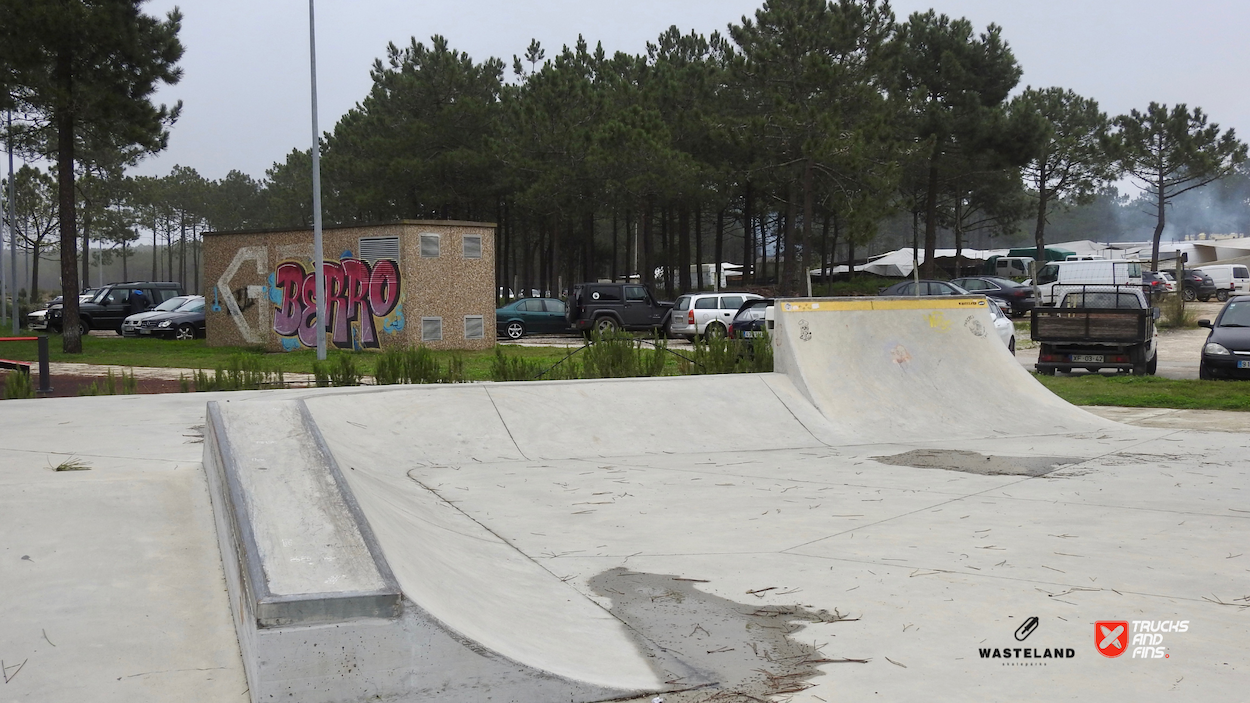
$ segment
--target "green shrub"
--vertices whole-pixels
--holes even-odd
[[[438,361],[434,353],[423,345],[415,348],[392,348],[380,353],[374,372],[375,383],[380,385],[401,384],[458,383],[467,382],[463,356],[457,353],[450,355],[445,369]]]
[[[683,360],[681,367],[683,373],[692,374],[714,374],[771,372],[773,368],[773,352],[770,337],[766,335],[747,339],[731,339],[720,337],[705,337],[694,342],[692,357]]]
[[[128,375],[124,369],[119,376],[115,376],[110,368],[104,378],[93,382],[88,386],[79,389],[78,395],[85,396],[129,394],[137,394],[137,381],[134,375],[133,368]]]
[[[15,370],[9,372],[5,378],[4,399],[23,399],[35,397],[34,390],[28,373]]]
[[[655,337],[646,342],[627,333],[617,332],[604,335],[595,332],[582,353],[582,378],[619,378],[661,375],[667,360],[667,344],[665,340]]]
[[[490,371],[492,381],[524,381],[535,380],[543,371],[539,363],[530,361],[520,356],[509,356],[504,354],[502,347],[497,345],[495,348]]]
[[[319,361],[313,362],[313,373],[317,387],[332,387],[359,386],[362,375],[359,370],[354,356],[349,354],[337,354],[333,360]]]
[[[1161,317],[1157,324],[1159,328],[1191,328],[1197,326],[1197,312],[1187,309],[1180,294],[1167,294],[1160,303]]]
[[[231,356],[223,367],[218,365],[211,376],[203,370],[197,370],[194,375],[194,387],[197,392],[246,390],[253,390],[285,386],[284,374],[281,368],[268,366],[261,357],[251,354],[240,353]]]

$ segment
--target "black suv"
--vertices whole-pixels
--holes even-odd
[[[126,282],[109,284],[98,289],[94,296],[87,302],[79,303],[80,333],[85,334],[92,329],[112,329],[121,334],[121,324],[127,316],[148,310],[169,299],[183,294],[182,285],[175,282]],[[49,305],[47,317],[48,327],[57,332],[62,332],[63,303]]]
[[[662,331],[666,326],[673,307],[673,302],[658,302],[645,285],[627,283],[582,283],[574,286],[568,300],[566,318],[573,329],[585,333],[595,330],[602,334],[610,333],[618,329],[636,331],[653,330]]]
[[[1190,302],[1196,299],[1202,302],[1206,302],[1217,293],[1217,286],[1209,275],[1193,269],[1184,269],[1184,281],[1179,277],[1175,269],[1166,269],[1182,286],[1181,293],[1185,301]]]

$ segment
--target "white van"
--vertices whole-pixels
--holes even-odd
[[[1049,262],[1038,271],[1036,284],[1038,289],[1037,305],[1054,306],[1064,293],[1070,291],[1072,286],[1095,285],[1117,285],[1142,286],[1142,269],[1140,261],[1122,260],[1084,260],[1078,261]]]
[[[1206,265],[1196,269],[1201,272],[1210,276],[1216,285],[1217,289],[1216,296],[1219,301],[1224,302],[1232,295],[1236,295],[1250,293],[1250,268],[1244,265],[1228,264],[1218,265]]]

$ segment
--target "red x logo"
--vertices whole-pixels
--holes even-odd
[[[1120,656],[1126,651],[1129,639],[1129,623],[1125,621],[1096,621],[1095,626],[1095,643],[1099,653],[1106,657],[1113,658]]]

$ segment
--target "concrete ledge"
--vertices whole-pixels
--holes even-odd
[[[400,590],[330,453],[301,403],[238,403],[228,420],[217,401],[208,403],[206,452],[211,452],[210,473],[220,487],[221,511],[234,541],[248,609],[259,627],[332,623],[359,617],[396,617],[401,610]]]

